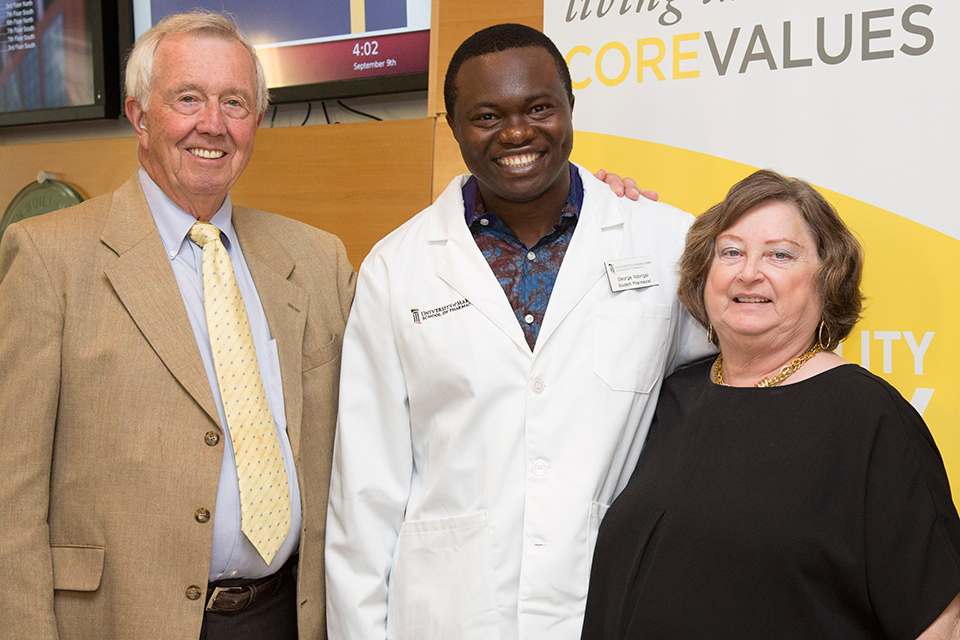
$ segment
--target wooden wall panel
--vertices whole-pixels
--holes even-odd
[[[343,239],[352,263],[356,269],[375,242],[431,203],[431,161],[433,145],[433,118],[411,120],[264,129],[258,133],[256,149],[246,170],[232,191],[232,199],[238,204],[277,212],[331,232]]]
[[[432,196],[434,200],[439,196],[453,178],[459,174],[468,173],[467,167],[463,161],[458,145],[444,117],[440,115],[436,120],[433,171],[433,191]]]
[[[252,159],[231,193],[234,203],[280,213],[334,233],[343,240],[352,263],[356,268],[376,241],[431,202],[431,162],[434,132],[434,118],[412,120],[266,129],[259,130]],[[117,189],[138,167],[135,138],[119,138],[72,142],[0,146],[0,210],[5,209],[16,193],[36,177],[38,170],[52,171],[89,198]]]
[[[0,146],[0,214],[5,210],[15,195],[30,182],[35,180],[39,170],[55,172],[59,179],[72,185],[87,199],[114,190],[124,183],[139,166],[136,153],[137,139],[125,137],[69,142]]]

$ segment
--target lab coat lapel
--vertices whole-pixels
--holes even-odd
[[[436,275],[446,282],[471,303],[476,309],[493,323],[525,352],[529,351],[523,332],[501,286],[479,249],[465,222],[465,214],[462,196],[462,185],[467,176],[462,176],[460,180],[453,181],[438,198],[431,211],[429,244],[442,244],[442,253],[436,264]]]
[[[559,273],[550,298],[544,320],[539,333],[534,353],[538,353],[563,321],[583,298],[605,275],[604,261],[616,257],[622,236],[623,216],[614,196],[607,186],[585,171],[580,170],[584,188],[584,200],[576,228],[563,259]]]
[[[143,335],[171,373],[219,427],[219,417],[194,334],[172,269],[157,228],[135,174],[114,195],[108,218],[100,240],[118,255],[106,268],[105,273],[120,300]]]
[[[302,349],[308,301],[302,288],[288,279],[295,268],[295,261],[276,239],[253,221],[251,211],[241,207],[234,207],[232,212],[233,222],[247,265],[253,279],[273,338],[277,344],[283,392],[287,431],[294,457],[298,458],[299,451],[303,395],[302,390]]]

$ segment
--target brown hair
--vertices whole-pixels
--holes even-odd
[[[767,202],[776,201],[792,204],[796,207],[816,240],[821,265],[816,276],[822,306],[823,346],[832,351],[848,335],[860,317],[864,298],[860,289],[864,259],[862,246],[825,198],[806,182],[767,170],[759,170],[732,187],[722,202],[712,207],[695,221],[688,232],[684,251],[679,263],[680,279],[677,296],[694,317],[706,328],[709,323],[704,300],[706,280],[715,257],[717,237],[732,226],[742,217]],[[810,337],[812,342],[819,340],[817,333]]]

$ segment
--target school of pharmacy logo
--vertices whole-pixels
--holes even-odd
[[[437,308],[422,311],[418,308],[410,308],[412,316],[413,322],[418,325],[427,320],[443,316],[456,311],[472,306],[472,303],[466,299],[461,299],[457,301]]]

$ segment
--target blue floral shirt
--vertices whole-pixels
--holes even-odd
[[[558,214],[558,221],[547,235],[542,238],[532,247],[526,247],[503,223],[495,214],[487,210],[480,194],[476,178],[471,176],[462,188],[466,222],[481,252],[501,285],[523,331],[529,347],[533,350],[563,258],[578,221],[583,199],[583,185],[576,167],[570,164],[571,183],[570,192],[563,208]]]

